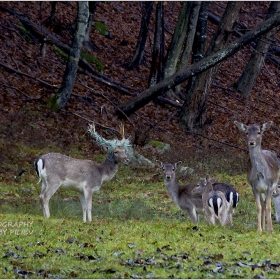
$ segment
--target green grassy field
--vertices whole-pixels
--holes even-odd
[[[50,204],[51,218],[47,219],[42,217],[39,200],[40,185],[36,185],[37,179],[33,170],[27,171],[22,177],[13,179],[13,181],[0,183],[0,200],[1,204],[0,225],[1,251],[0,278],[252,278],[280,278],[280,255],[278,245],[280,226],[274,222],[274,235],[266,232],[257,233],[256,211],[252,193],[247,185],[245,176],[233,164],[225,160],[215,164],[215,158],[204,158],[204,164],[199,166],[194,156],[190,166],[196,166],[200,173],[209,171],[221,181],[234,184],[240,193],[240,202],[234,215],[232,227],[209,226],[202,216],[198,225],[192,224],[188,216],[180,210],[167,195],[162,178],[157,169],[146,170],[121,167],[115,178],[111,182],[104,184],[100,190],[93,195],[93,220],[91,224],[82,222],[82,209],[76,193],[59,190],[52,198]],[[192,175],[194,181],[201,174]]]

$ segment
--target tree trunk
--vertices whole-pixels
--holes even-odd
[[[195,63],[202,59],[205,55],[206,44],[207,34],[207,27],[208,13],[207,9],[211,2],[203,2],[200,9],[198,18],[197,27],[194,39],[192,63]],[[191,78],[188,82],[186,89],[186,93],[184,99],[184,103],[181,110],[180,115],[180,121],[181,123],[185,121],[186,116],[192,119],[193,111],[197,111],[195,106],[191,111],[189,107],[187,108],[186,104],[197,106],[201,111],[205,109],[199,105],[204,106],[203,102],[199,102],[199,99],[193,100],[195,94],[199,94],[198,92],[194,92],[201,80],[201,76],[203,73],[199,75]],[[196,118],[197,120],[200,116]]]
[[[83,44],[88,50],[98,50],[97,47],[92,44],[91,45],[90,36],[91,31],[93,18],[96,8],[98,4],[98,1],[89,1],[89,14],[87,26],[84,39]]]
[[[194,40],[196,32],[199,13],[199,12],[201,8],[202,2],[199,2],[195,1],[193,2],[188,2],[192,4],[191,5],[190,15],[189,16],[188,29],[186,33],[187,37],[185,41],[185,46],[180,60],[178,65],[177,70],[179,70],[186,65],[187,65],[190,59],[192,50],[194,44]],[[184,100],[181,93],[181,85],[178,85],[175,90],[175,95],[179,97],[182,100]]]
[[[153,86],[154,85],[159,82],[162,78],[163,62],[163,48],[164,30],[163,25],[164,27],[163,18],[163,2],[159,2],[157,3],[156,16],[156,27],[154,39],[154,44],[152,54],[152,61],[150,74],[149,79],[149,87]]]
[[[259,38],[256,48],[252,53],[250,58],[243,73],[239,78],[232,86],[247,99],[250,99],[250,94],[254,84],[261,70],[262,65],[270,44],[270,41],[273,35],[273,30],[271,30],[261,38]],[[266,19],[270,18],[276,13],[280,11],[280,1],[272,1],[270,5]]]
[[[164,74],[163,72],[164,78],[165,78],[170,76],[176,72],[176,68],[181,52],[185,37],[186,37],[191,5],[192,7],[192,2],[190,2],[184,1],[182,5],[181,9],[176,26],[172,39],[172,40],[169,46],[165,60],[164,67]],[[173,92],[171,90],[167,92],[167,95],[172,96]]]
[[[182,126],[187,128],[188,130],[192,131],[194,127],[203,125],[204,121],[203,117],[206,110],[206,106],[208,95],[209,90],[215,77],[218,70],[219,66],[216,66],[200,74],[196,77],[194,79],[188,87],[186,98],[180,113],[180,122]],[[235,1],[233,2],[228,2],[227,6],[217,30],[210,43],[210,45],[207,51],[206,56],[224,47],[228,41],[232,29],[238,15],[241,7],[244,3],[241,1]],[[198,53],[197,60],[203,55],[203,47]],[[202,44],[198,44],[203,46],[204,41]],[[197,37],[201,39],[201,36]]]
[[[195,63],[190,66],[186,66],[176,73],[169,77],[163,80],[157,84],[145,90],[138,96],[124,103],[119,105],[119,113],[121,116],[122,112],[121,111],[128,115],[132,113],[141,108],[161,94],[166,91],[174,87],[188,79],[199,74],[200,73],[207,70],[236,53],[241,49],[252,41],[264,34],[276,26],[280,25],[280,18],[279,13],[260,24],[252,30],[248,32],[238,39],[226,47],[218,51],[217,51]]]
[[[50,26],[53,26],[55,23],[55,16],[57,1],[52,1],[51,4],[51,9],[50,22]]]
[[[73,40],[72,47],[70,51],[66,68],[61,86],[59,92],[55,96],[51,98],[50,103],[52,110],[59,113],[61,109],[65,107],[72,92],[76,78],[76,74],[80,57],[80,54],[86,30],[89,15],[88,2],[84,1],[80,1],[82,2],[78,2],[78,12],[76,29]]]
[[[144,52],[149,29],[150,17],[153,10],[153,6],[154,2],[150,1],[144,1],[146,2],[142,2],[145,8],[145,10],[143,13],[141,21],[141,25],[139,33],[136,47],[135,54],[130,63],[128,67],[129,69],[133,69],[139,67],[140,63],[141,64]]]

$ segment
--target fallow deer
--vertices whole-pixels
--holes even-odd
[[[203,208],[204,214],[209,224],[215,225],[217,220],[222,226],[226,225],[231,225],[230,204],[227,200],[223,192],[215,190],[213,190],[213,185],[215,182],[215,180],[210,178],[208,174],[204,180],[200,180],[196,188],[193,189],[192,194],[195,195],[202,195]]]
[[[193,197],[192,193],[192,189],[196,187],[196,183],[192,183],[184,185],[180,185],[176,180],[176,171],[178,167],[182,162],[180,161],[174,164],[168,163],[165,164],[158,160],[157,161],[162,171],[164,178],[165,185],[170,196],[174,201],[182,210],[187,211],[193,223],[198,223],[198,214],[203,214],[203,206],[202,202],[201,197]]]
[[[125,149],[121,147],[108,146],[108,151],[106,159],[103,163],[99,163],[89,160],[76,159],[59,153],[50,153],[42,155],[35,160],[35,166],[36,172],[39,177],[39,182],[42,182],[42,187],[40,197],[44,217],[50,218],[49,201],[50,199],[59,188],[77,191],[82,206],[83,214],[83,221],[86,222],[87,218],[90,223],[92,220],[92,195],[94,191],[98,191],[101,187],[103,183],[111,180],[117,172],[119,163],[123,163],[127,164],[129,162]],[[115,143],[122,143],[116,140]]]
[[[249,150],[250,159],[248,163],[247,174],[247,180],[249,185],[252,189],[255,198],[258,217],[258,231],[260,232],[265,229],[265,215],[267,220],[267,228],[270,233],[273,233],[273,228],[271,216],[271,199],[273,192],[275,192],[278,184],[279,174],[279,168],[276,154],[270,151],[261,149],[262,136],[264,131],[270,128],[273,123],[272,120],[261,125],[256,124],[248,125],[235,121],[234,122],[235,124],[241,132],[245,133],[247,138]]]
[[[198,223],[198,214],[203,214],[203,205],[201,196],[193,196],[192,191],[197,185],[197,183],[192,183],[184,185],[180,185],[176,180],[176,171],[178,167],[182,162],[180,161],[174,164],[168,163],[163,163],[157,159],[157,162],[163,174],[165,185],[170,196],[177,205],[183,210],[187,211],[193,223]],[[232,214],[238,203],[239,199],[238,193],[232,186],[225,183],[219,183],[217,182],[213,184],[214,190],[219,190],[223,192],[227,199],[230,204],[229,219],[231,224],[232,218]]]

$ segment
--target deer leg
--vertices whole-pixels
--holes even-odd
[[[85,200],[86,210],[88,218],[88,221],[91,222],[92,220],[92,190],[89,188],[85,188],[84,192]],[[85,223],[85,220],[84,221]]]
[[[40,196],[41,205],[43,210],[43,216],[47,218],[49,218],[50,217],[49,202],[50,199],[60,186],[60,183],[58,182],[53,182],[43,181],[42,186],[42,190]]]
[[[83,214],[83,222],[86,222],[86,213],[87,209],[86,202],[85,198],[84,193],[79,193],[78,195],[82,206]]]
[[[198,223],[199,220],[198,217],[195,207],[192,207],[192,210],[191,208],[189,212],[192,222],[194,223]]]
[[[227,209],[222,208],[224,209],[221,209],[221,213],[219,218],[220,222],[220,223],[222,226],[226,225],[226,224],[228,221],[228,214],[226,210]]]
[[[261,221],[262,229],[265,230],[266,224],[265,226],[266,216],[266,196],[263,194],[261,194],[260,199],[261,204],[262,208],[261,217]]]
[[[204,210],[204,214],[208,223],[211,225],[215,225],[215,220],[216,220],[214,211],[210,208]]]
[[[227,217],[227,224],[228,226],[232,226],[232,212],[228,212]]]
[[[267,228],[270,233],[273,233],[273,228],[271,216],[271,201],[272,191],[270,188],[267,192],[267,194],[265,202],[265,209],[267,221]]]
[[[214,225],[215,225],[216,221],[215,222],[216,218],[215,220],[215,215],[211,214],[209,217],[209,221],[208,219],[209,224]]]
[[[192,222],[194,223],[198,223],[198,216],[196,210],[197,209],[193,206],[191,207],[182,207],[182,209],[187,211],[190,217]]]
[[[257,212],[258,216],[258,232],[261,232],[263,227],[262,222],[263,222],[262,215],[262,207],[260,199],[260,194],[256,192],[254,192],[255,199],[256,203]]]

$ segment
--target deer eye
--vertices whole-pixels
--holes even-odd
[[[175,170],[174,166],[172,170],[175,171]]]
[[[119,151],[114,151],[115,154],[119,153],[117,152]]]

